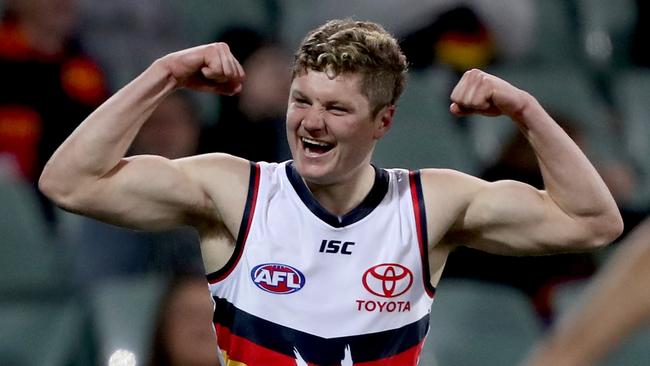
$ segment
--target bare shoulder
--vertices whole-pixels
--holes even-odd
[[[421,169],[421,177],[425,201],[429,196],[432,200],[438,197],[447,197],[451,199],[459,199],[461,200],[468,199],[482,189],[487,187],[489,183],[481,179],[462,172],[450,169]]]
[[[250,168],[250,164],[248,160],[224,153],[210,153],[183,158],[175,160],[175,163],[188,175],[200,182],[207,180],[220,184],[231,180],[244,181],[248,179]]]
[[[476,195],[490,183],[462,172],[450,169],[421,169],[420,173],[422,185],[423,197],[425,205],[430,246],[437,246],[450,229],[456,225],[459,218],[463,216]]]
[[[220,214],[222,220],[231,231],[238,224],[241,217],[247,192],[251,166],[249,161],[232,155],[221,153],[210,153],[179,159],[174,161],[181,170],[202,188],[210,198]]]
[[[211,273],[223,267],[233,253],[234,245],[244,211],[248,191],[251,168],[251,163],[247,160],[227,154],[219,153],[212,153],[183,158],[174,161],[177,166],[194,182],[205,192],[219,216],[216,222],[211,222],[197,228],[201,237],[201,249],[205,268],[207,273]]]

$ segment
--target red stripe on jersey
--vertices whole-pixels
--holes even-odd
[[[428,244],[423,236],[426,229],[426,223],[421,214],[424,209],[424,202],[421,202],[418,193],[419,188],[416,179],[416,172],[412,171],[409,174],[410,191],[412,200],[418,240],[423,266],[423,279],[425,291],[429,297],[433,298],[434,294],[430,281],[428,270]]]
[[[228,328],[215,323],[215,328],[218,335],[218,343],[221,350],[226,352],[228,359],[234,361],[242,363],[248,366],[296,366],[296,361],[295,357],[290,357],[281,353],[268,349],[250,341],[245,338],[232,334]]]
[[[208,275],[208,281],[210,284],[214,284],[223,280],[232,272],[240,260],[243,253],[245,244],[252,224],[258,195],[261,171],[260,164],[252,163],[254,168],[251,171],[252,179],[250,183],[252,185],[249,189],[249,193],[247,196],[246,206],[248,206],[248,214],[245,209],[244,215],[247,215],[246,222],[242,222],[241,225],[245,225],[245,230],[242,232],[240,227],[240,232],[235,251],[236,258],[228,261],[223,269]]]
[[[249,216],[246,229],[242,241],[242,245],[246,244],[245,243],[251,227],[256,205],[259,188],[260,176],[260,165],[255,163],[255,178],[253,194],[252,199]],[[243,249],[240,253],[240,257],[243,251]],[[239,256],[238,259],[239,261]]]
[[[214,324],[218,335],[218,342],[220,349],[226,353],[228,360],[239,362],[249,366],[294,366],[298,365],[297,360],[294,356],[290,356],[268,349],[250,341],[245,338],[232,334],[230,329],[219,324]],[[414,346],[398,354],[379,360],[363,362],[354,362],[354,366],[416,366],[424,343],[424,340]],[[312,363],[307,363],[308,366],[325,366]]]

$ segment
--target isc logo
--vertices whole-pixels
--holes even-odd
[[[255,266],[251,272],[251,278],[257,287],[265,291],[276,294],[289,294],[299,290],[305,285],[305,277],[300,271],[290,266],[276,263],[267,263]]]
[[[320,246],[319,252],[324,253],[335,253],[333,254],[340,253],[346,255],[351,255],[352,253],[349,247],[355,245],[355,243],[349,241],[343,242],[339,240],[331,240],[323,239]]]

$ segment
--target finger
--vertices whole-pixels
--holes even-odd
[[[449,109],[451,113],[459,117],[466,116],[473,114],[476,112],[474,109],[462,106],[457,103],[451,103],[450,107]]]
[[[213,69],[211,67],[205,66],[201,68],[201,72],[204,77],[208,79],[213,79],[214,75]]]
[[[201,71],[204,77],[210,80],[220,82],[224,79],[223,75],[224,73],[220,62],[212,62],[210,65],[202,67]]]
[[[485,110],[491,108],[493,104],[492,101],[492,96],[494,92],[494,83],[488,78],[482,77],[477,80],[471,100],[471,105],[478,109]]]
[[[221,83],[215,86],[216,92],[220,94],[231,96],[241,92],[242,88],[242,83],[238,81],[231,80],[225,83]]]
[[[231,61],[232,55],[226,45],[218,48],[219,60],[222,66],[223,75],[226,80],[232,80],[235,74],[235,70],[232,67]]]
[[[236,66],[238,71],[238,74],[240,78],[240,80],[244,80],[246,75],[244,70],[243,68],[237,59],[235,59]]]
[[[230,94],[230,95],[234,95],[240,93],[243,87],[242,83],[237,83],[237,85],[233,88],[231,93]]]
[[[207,49],[206,53],[204,57],[204,62],[205,66],[201,70],[204,77],[208,79],[218,81],[216,82],[221,82],[225,80],[224,74],[225,74],[223,62],[223,57],[221,53],[221,49],[223,46],[219,44],[211,44]]]
[[[466,78],[459,86],[452,97],[452,101],[465,109],[470,109],[478,111],[490,109],[492,105],[491,100],[492,87],[481,79],[473,78]]]
[[[220,51],[221,58],[224,65],[224,71],[226,72],[226,76],[230,79],[242,80],[244,76],[243,69],[236,58],[232,53],[226,43],[221,44]]]
[[[218,81],[222,81],[224,78],[224,73],[223,64],[220,57],[218,51],[208,56],[206,62],[205,61],[206,66],[201,69],[203,76],[209,79]]]
[[[455,86],[451,93],[450,98],[453,102],[458,102],[462,100],[463,95],[465,91],[467,80],[467,74],[464,74]]]
[[[233,73],[232,78],[233,80],[240,81],[242,80],[241,76],[237,67],[237,63],[236,59],[232,56],[231,56],[228,61],[231,69]]]
[[[449,109],[451,113],[458,117],[462,117],[472,115],[481,115],[490,117],[494,117],[502,115],[501,111],[495,106],[491,105],[487,108],[474,108],[457,104],[458,103],[452,103]]]

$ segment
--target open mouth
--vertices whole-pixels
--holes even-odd
[[[301,141],[305,150],[309,154],[324,154],[328,152],[334,148],[334,144],[316,140],[304,137],[301,137]]]

